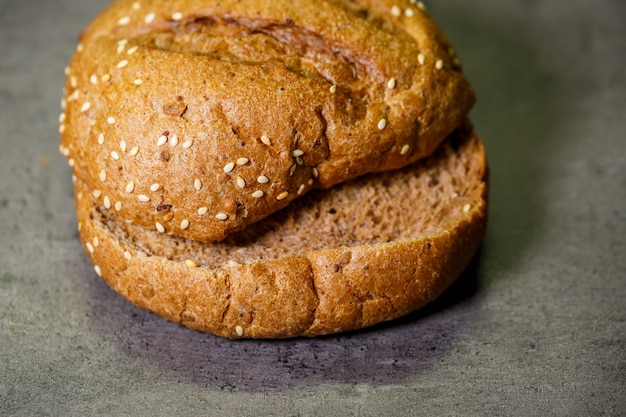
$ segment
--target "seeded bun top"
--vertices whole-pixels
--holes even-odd
[[[122,218],[159,231],[206,242],[218,240],[274,212],[313,188],[325,188],[364,174],[401,167],[432,153],[439,143],[463,121],[475,99],[449,43],[420,5],[402,0],[387,1],[307,0],[195,0],[122,0],[109,7],[85,30],[69,66],[61,125],[61,150],[100,206],[116,211]]]

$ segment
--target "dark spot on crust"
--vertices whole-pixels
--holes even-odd
[[[156,208],[156,209],[158,212],[170,210],[172,207],[172,205],[170,204],[159,204]]]
[[[168,162],[170,158],[170,154],[167,152],[162,152],[160,155],[161,159],[165,162]]]
[[[294,21],[292,20],[293,19],[287,18],[285,22],[286,22],[287,25],[293,25],[294,23]]]
[[[336,214],[337,212],[335,208],[332,208],[328,210],[328,213],[332,214]]]
[[[342,267],[338,264],[333,264],[333,268],[334,272],[339,272],[339,271],[341,268]]]

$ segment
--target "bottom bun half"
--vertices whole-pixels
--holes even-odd
[[[485,151],[480,140],[468,126],[452,134],[431,157],[403,169],[366,176],[327,190],[312,192],[293,202],[285,209],[217,243],[201,243],[143,228],[125,221],[119,213],[99,207],[93,202],[92,193],[79,179],[75,184],[77,211],[81,241],[98,274],[118,293],[137,306],[193,329],[229,338],[280,338],[331,334],[365,327],[406,315],[438,297],[463,271],[479,248],[487,224],[487,169]],[[181,220],[167,217],[164,222]]]

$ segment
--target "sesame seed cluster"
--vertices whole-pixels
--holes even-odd
[[[399,168],[431,154],[437,145],[464,120],[474,101],[472,89],[460,70],[460,63],[452,47],[427,14],[422,1],[383,2],[369,9],[355,10],[351,1],[331,1],[322,9],[313,1],[199,1],[183,0],[119,1],[108,8],[84,32],[66,72],[67,80],[59,119],[60,151],[73,169],[75,179],[85,183],[95,204],[124,219],[161,233],[207,242],[219,240],[287,206],[293,200],[316,188],[326,188],[367,173]],[[90,242],[87,249],[92,253],[98,242]]]

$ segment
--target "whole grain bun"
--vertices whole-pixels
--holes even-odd
[[[450,137],[431,157],[403,169],[365,176],[324,191],[314,191],[290,204],[287,208],[230,236],[224,242],[204,243],[166,235],[138,226],[99,206],[84,181],[76,180],[77,208],[81,240],[98,273],[116,291],[136,305],[191,328],[229,338],[275,338],[329,334],[368,326],[405,315],[434,299],[459,276],[476,252],[484,233],[487,219],[486,159],[482,143],[468,127]]]
[[[84,188],[94,197],[96,206],[115,211],[117,216],[163,233],[208,242],[222,239],[288,205],[290,201],[316,188],[324,188],[369,173],[402,167],[428,155],[464,120],[475,99],[471,87],[461,72],[454,50],[420,4],[408,1],[288,0],[122,0],[111,5],[85,30],[69,66],[61,125],[62,150]]]

